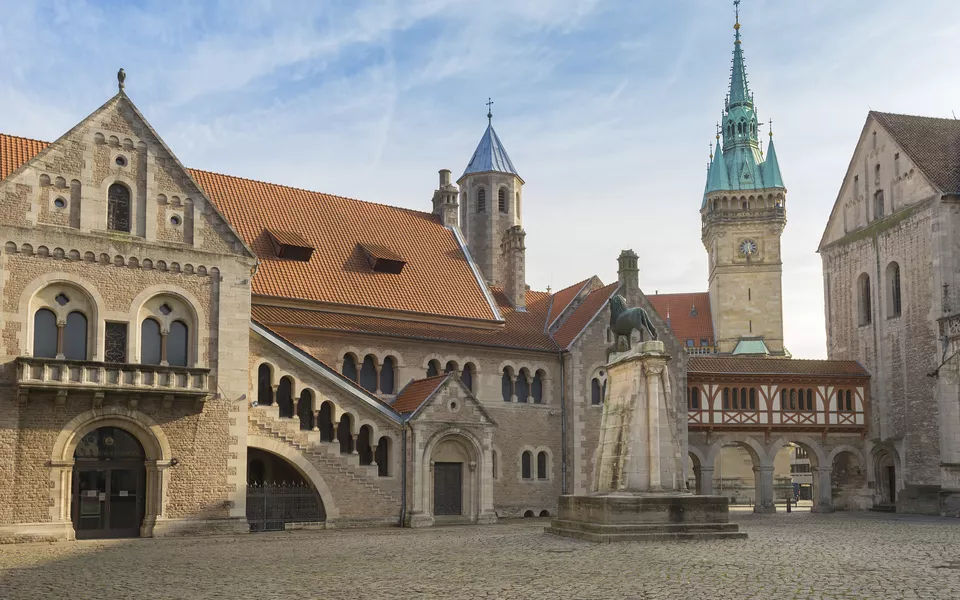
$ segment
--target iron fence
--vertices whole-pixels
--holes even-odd
[[[275,531],[283,531],[287,523],[313,523],[325,521],[325,511],[319,493],[310,485],[293,483],[255,483],[247,486],[246,495],[246,516],[252,532]]]

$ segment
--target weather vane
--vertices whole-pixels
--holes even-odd
[[[488,97],[488,101],[486,104],[488,107],[488,111],[487,118],[488,116],[488,121],[492,123],[492,104],[495,104],[494,103],[491,98]]]
[[[123,68],[120,68],[117,74],[118,84],[119,90],[123,90],[125,86],[125,81],[126,75]]]
[[[736,20],[737,24],[739,21],[739,7],[741,0],[734,0],[733,4],[734,4],[735,8]]]

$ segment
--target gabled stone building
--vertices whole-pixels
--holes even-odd
[[[867,473],[877,500],[905,512],[960,515],[960,364],[957,357],[960,316],[960,122],[955,120],[869,112],[819,246],[823,267],[828,354],[832,358],[858,360],[871,371],[873,407],[866,447],[870,462]]]
[[[588,490],[605,386],[604,364],[611,342],[606,303],[616,292],[649,309],[674,358],[672,390],[684,390],[685,355],[638,288],[637,254],[626,250],[619,258],[619,280],[608,285],[593,277],[551,294],[526,287],[522,180],[490,122],[456,187],[445,169],[427,213],[184,168],[125,93],[120,92],[54,143],[0,135],[0,220],[4,347],[0,401],[0,497],[0,540],[51,539],[260,530],[300,526],[429,525],[439,520],[486,523],[503,516],[551,515],[560,492]],[[277,513],[278,495],[297,508],[296,514]]]

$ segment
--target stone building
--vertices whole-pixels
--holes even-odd
[[[560,492],[588,490],[606,381],[603,368],[612,342],[605,303],[616,293],[648,309],[674,357],[671,390],[684,390],[686,355],[638,288],[638,256],[630,250],[620,254],[618,281],[606,285],[595,276],[553,293],[530,290],[526,285],[522,180],[490,122],[457,185],[444,169],[427,213],[184,168],[122,89],[119,93],[51,144],[9,135],[0,136],[0,215],[4,350],[0,375],[0,478],[9,483],[0,489],[0,540],[45,539],[246,531],[306,526],[429,525],[439,521],[492,522],[503,516],[543,516],[553,513]],[[294,514],[278,514],[281,495]]]
[[[893,114],[870,111],[865,122],[819,246],[823,268],[828,353],[831,358],[858,360],[872,372],[872,406],[866,443],[867,477],[875,501],[900,511],[960,516],[960,363],[957,358],[960,309],[960,121]]]

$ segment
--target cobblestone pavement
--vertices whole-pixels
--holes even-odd
[[[3,600],[53,598],[222,599],[493,598],[532,600],[566,598],[960,598],[960,520],[902,516],[794,513],[762,516],[734,515],[750,539],[739,541],[592,544],[551,537],[542,533],[546,518],[485,527],[451,527],[422,530],[384,529],[281,533],[225,537],[80,542],[0,546],[0,596]]]

